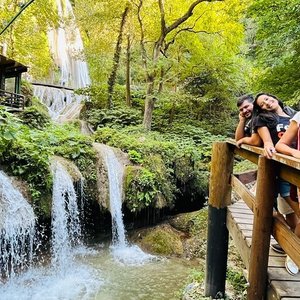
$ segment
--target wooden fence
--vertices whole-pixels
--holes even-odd
[[[209,193],[208,230],[205,289],[205,294],[214,298],[225,295],[225,287],[228,249],[228,231],[226,221],[227,207],[232,204],[231,195],[232,189],[241,197],[254,214],[252,237],[249,260],[246,265],[248,272],[248,279],[247,300],[254,300],[265,299],[267,287],[267,274],[270,239],[271,234],[276,239],[288,255],[300,266],[300,239],[277,217],[273,215],[274,193],[276,186],[276,175],[296,186],[300,186],[300,160],[284,155],[276,153],[272,159],[266,159],[263,155],[263,149],[253,146],[243,145],[239,149],[234,142],[230,140],[226,142],[217,142],[213,144]],[[257,164],[257,178],[256,195],[252,194],[233,172],[234,159],[237,155]],[[299,215],[298,204],[294,202],[297,214]]]
[[[12,110],[23,110],[24,108],[25,102],[25,98],[23,95],[9,92],[8,91],[0,90],[0,105],[2,105]]]

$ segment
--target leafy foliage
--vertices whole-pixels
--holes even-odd
[[[38,109],[37,106],[31,106],[26,108],[25,109],[25,110],[21,112],[20,118],[23,120],[23,124],[25,124],[29,127],[31,128],[42,129],[47,125],[49,124],[50,120],[50,119],[49,115],[42,110]]]
[[[290,100],[290,103],[296,103],[300,101],[299,92],[300,88],[299,71],[300,62],[299,58],[300,50],[300,29],[299,25],[300,9],[300,3],[296,0],[289,1],[289,5],[283,0],[261,0],[254,1],[249,11],[249,16],[255,20],[255,24],[257,28],[255,38],[252,44],[253,49],[252,54],[257,60],[257,65],[260,70],[256,89],[270,91],[285,100]]]
[[[86,112],[86,117],[88,121],[92,126],[95,131],[97,128],[104,127],[119,128],[131,125],[136,125],[141,123],[141,117],[139,111],[129,108],[124,107],[124,108],[120,107],[112,110],[106,109],[98,110],[92,109]]]
[[[32,107],[24,112],[25,115],[29,114],[31,116],[30,127],[26,126],[23,122],[4,110],[0,109],[0,130],[1,134],[0,143],[0,164],[5,167],[7,172],[24,180],[28,183],[32,198],[36,209],[39,214],[50,215],[49,206],[44,206],[44,201],[46,196],[51,194],[52,184],[52,176],[50,172],[50,160],[53,155],[59,155],[72,160],[76,162],[79,168],[84,171],[87,179],[93,178],[93,172],[88,168],[93,162],[95,156],[92,147],[92,141],[81,135],[77,128],[70,124],[62,126],[57,126],[46,122],[41,130],[32,126],[39,123],[41,115]]]
[[[156,132],[146,133],[138,127],[129,127],[122,129],[99,128],[95,134],[95,140],[118,148],[130,154],[129,156],[134,164],[138,163],[142,167],[127,168],[126,197],[129,200],[128,205],[131,210],[139,210],[147,206],[164,205],[173,206],[175,197],[179,197],[189,191],[190,200],[204,198],[207,193],[208,163],[210,159],[211,152],[211,141],[221,139],[217,136],[213,136],[208,133],[193,127],[178,126],[173,132],[170,131],[164,134]]]

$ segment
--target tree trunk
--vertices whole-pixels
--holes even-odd
[[[145,107],[143,123],[143,127],[148,131],[152,130],[151,129],[152,119],[155,101],[157,99],[153,96],[154,82],[154,77],[152,76],[148,76],[148,85],[145,102]]]
[[[112,97],[114,89],[117,71],[119,66],[119,62],[121,53],[122,45],[122,39],[124,27],[129,9],[129,8],[127,5],[122,15],[122,18],[120,26],[119,33],[115,50],[113,61],[113,68],[108,80],[108,96],[107,105],[109,109],[113,109],[113,104]]]
[[[130,49],[130,37],[128,33],[127,38],[127,43],[126,60],[126,103],[128,107],[130,107],[132,106],[131,99],[131,91],[130,86],[131,82],[130,73],[130,60],[131,56]]]
[[[165,68],[161,67],[160,72],[160,77],[158,89],[158,93],[161,93],[163,90],[163,82],[164,76],[165,74],[164,69]]]

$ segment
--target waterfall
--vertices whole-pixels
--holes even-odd
[[[39,263],[5,283],[0,280],[0,299],[7,300],[17,299],[20,300],[48,299],[83,300],[94,299],[96,293],[103,283],[100,272],[85,262],[88,256],[93,257],[96,252],[88,249],[81,244],[80,239],[81,235],[80,218],[79,219],[80,208],[77,204],[77,197],[70,174],[66,170],[59,162],[53,161],[51,166],[53,174],[52,220],[51,258],[48,265],[47,257]],[[14,214],[9,216],[11,220],[16,219],[15,212],[21,206],[13,202]],[[26,226],[30,219],[27,214],[20,222],[22,227]]]
[[[122,264],[129,265],[142,265],[150,261],[158,259],[155,256],[145,253],[136,245],[130,245],[127,240],[125,234],[125,227],[123,222],[122,205],[122,187],[124,171],[124,166],[118,159],[111,147],[98,143],[96,149],[99,149],[101,153],[107,169],[109,186],[109,191],[110,209],[112,220],[112,244],[111,248],[114,259]]]
[[[110,210],[112,218],[112,241],[114,245],[119,246],[126,246],[125,229],[123,221],[122,212],[122,184],[123,180],[124,168],[122,164],[118,160],[115,154],[111,148],[102,144],[101,146],[103,158],[107,167],[109,187]]]
[[[90,85],[90,79],[87,64],[85,60],[83,44],[79,30],[76,24],[75,18],[70,0],[56,0],[57,7],[60,20],[60,24],[58,28],[49,30],[48,37],[51,53],[57,69],[47,80],[47,84],[43,85],[39,84],[34,84],[34,95],[40,99],[48,108],[50,115],[53,120],[60,121],[77,117],[81,108],[80,102],[84,99],[84,96],[74,94],[73,89],[85,88]]]
[[[14,187],[9,178],[4,172],[0,171],[0,228],[1,232],[0,239],[0,257],[1,275],[6,278],[10,277],[14,277],[16,273],[31,265],[33,257],[36,221],[36,218],[32,208],[27,201],[18,190]]]
[[[52,263],[61,267],[65,264],[70,261],[72,246],[80,244],[81,230],[79,215],[79,208],[77,204],[77,198],[72,179],[60,163],[54,162],[52,166],[53,172],[53,187],[52,210]]]

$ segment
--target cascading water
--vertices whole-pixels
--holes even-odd
[[[0,171],[0,202],[1,206],[0,213],[0,228],[1,232],[0,237],[0,257],[1,275],[5,278],[14,277],[18,271],[22,271],[25,267],[29,267],[31,265],[33,257],[33,251],[35,236],[36,218],[32,208],[27,201],[18,190],[14,187],[9,178],[4,172]]]
[[[0,300],[9,300],[16,299],[20,300],[59,299],[71,300],[78,299],[92,299],[95,293],[101,286],[103,282],[97,270],[84,263],[81,259],[95,255],[95,251],[89,250],[81,244],[80,239],[81,235],[80,216],[80,208],[77,204],[77,197],[71,177],[69,174],[59,162],[55,161],[52,163],[53,179],[52,220],[52,228],[51,255],[50,264],[45,264],[45,260],[40,264],[30,268],[25,272],[21,273],[5,283],[0,282]],[[28,221],[26,215],[22,221],[22,226],[26,225]],[[14,203],[14,209],[19,207]],[[9,216],[13,219],[16,217]]]
[[[158,259],[155,256],[144,253],[137,245],[129,245],[128,241],[126,240],[125,231],[122,214],[122,187],[124,170],[124,166],[119,161],[112,148],[102,144],[97,144],[96,148],[100,149],[103,158],[107,168],[109,185],[110,210],[112,219],[112,247],[111,247],[114,258],[121,263],[129,265],[140,265],[152,260]]]
[[[102,145],[103,153],[103,158],[107,167],[108,174],[109,188],[110,205],[110,209],[112,220],[112,239],[113,245],[118,246],[126,246],[127,242],[125,236],[125,229],[123,221],[122,212],[122,185],[123,179],[124,167],[118,160],[116,156],[111,148],[104,145]]]
[[[87,64],[84,57],[83,50],[83,44],[79,30],[76,24],[72,6],[69,0],[56,0],[59,18],[60,18],[60,25],[57,29],[53,29],[48,32],[48,38],[51,51],[57,69],[47,81],[46,85],[34,84],[34,95],[40,99],[48,108],[50,115],[53,120],[61,121],[67,118],[77,117],[80,111],[80,104],[84,97],[73,93],[73,89],[85,88],[90,85],[90,79]],[[54,85],[60,86],[60,88],[52,86]]]
[[[77,203],[77,198],[72,179],[59,162],[55,162],[53,166],[53,171],[54,175],[53,182],[52,216],[52,263],[62,269],[62,265],[63,265],[70,261],[72,246],[80,244],[81,230],[79,215],[79,209]]]

